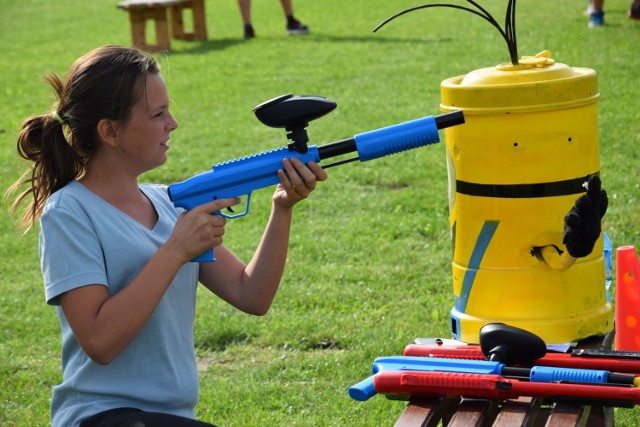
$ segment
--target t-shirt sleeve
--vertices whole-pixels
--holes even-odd
[[[81,210],[72,212],[64,208],[56,206],[49,206],[42,215],[40,221],[40,236],[39,249],[47,303],[51,305],[59,305],[58,297],[62,294],[73,289],[92,284],[101,284],[107,286],[107,278],[102,247],[89,218]]]

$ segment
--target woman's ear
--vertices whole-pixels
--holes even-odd
[[[98,122],[97,127],[97,132],[99,137],[104,143],[113,148],[118,148],[118,125],[116,121],[107,119],[103,119]]]

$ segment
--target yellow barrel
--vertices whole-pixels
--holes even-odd
[[[450,216],[453,245],[452,273],[455,304],[451,311],[452,335],[464,342],[477,343],[481,326],[491,322],[502,322],[528,330],[540,336],[547,344],[564,343],[591,336],[610,332],[614,326],[612,308],[606,297],[602,235],[589,256],[570,262],[554,262],[540,255],[541,247],[558,256],[567,251],[562,242],[563,220],[579,196],[585,192],[588,177],[599,172],[597,109],[598,94],[596,72],[592,69],[572,67],[554,62],[546,51],[533,57],[523,57],[520,65],[504,64],[444,80],[441,85],[441,111],[464,110],[466,124],[446,129],[447,154],[449,181]]]

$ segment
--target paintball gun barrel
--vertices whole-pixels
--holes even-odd
[[[310,121],[321,117],[336,108],[335,102],[327,98],[308,96],[296,96],[289,94],[268,101],[258,106],[254,110],[259,120],[268,126],[287,129],[287,136],[292,142],[287,146],[213,165],[212,170],[200,174],[181,182],[170,185],[168,189],[169,196],[175,206],[189,210],[213,200],[247,195],[245,210],[236,214],[216,213],[229,218],[236,218],[248,214],[251,194],[254,190],[274,185],[279,183],[277,171],[282,168],[282,161],[286,158],[298,157],[305,164],[311,161],[319,163],[323,160],[357,151],[358,157],[341,161],[324,166],[325,168],[357,160],[366,161],[439,142],[438,130],[464,123],[462,110],[436,116],[429,116],[363,133],[347,139],[320,146],[307,146],[308,136],[305,129]],[[192,261],[198,262],[215,262],[212,249]]]

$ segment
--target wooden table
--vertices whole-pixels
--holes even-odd
[[[496,400],[451,398],[438,399],[428,398],[412,398],[402,415],[396,423],[395,427],[426,427],[437,426],[441,421],[443,426],[454,427],[493,426],[593,426],[614,426],[613,410],[609,407],[553,402],[538,398],[522,398],[515,400],[500,401]]]
[[[131,25],[131,32],[134,47],[148,51],[170,51],[170,40],[169,21],[171,24],[171,32],[174,39],[193,40],[207,40],[207,30],[204,0],[126,0],[117,4],[118,8],[128,11]],[[189,31],[185,29],[184,14],[185,9],[191,9],[193,20],[193,30]],[[147,21],[153,21],[155,32],[155,43],[150,42],[147,37],[146,30]]]
[[[475,399],[458,397],[448,398],[417,398],[413,397],[394,426],[399,427],[428,427],[440,425],[451,427],[494,426],[541,426],[554,427],[579,426],[583,427],[614,426],[613,408],[600,405],[589,405],[568,401],[556,401],[548,399],[523,397],[516,399],[503,401],[494,399]],[[611,349],[614,333],[604,336],[592,337],[581,341],[576,345],[579,348]]]

